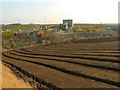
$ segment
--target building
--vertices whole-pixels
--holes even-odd
[[[73,20],[71,19],[65,19],[67,20],[63,20],[63,29],[66,30],[69,28],[72,28],[73,26]]]

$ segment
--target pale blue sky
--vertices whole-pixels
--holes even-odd
[[[20,0],[22,1],[16,0],[1,0],[0,3],[0,23],[7,23],[5,24],[12,23],[62,23],[62,20],[65,19],[73,19],[75,23],[101,23],[99,22],[106,23],[117,23],[118,21],[118,1],[120,0]],[[2,18],[1,16],[2,14]]]

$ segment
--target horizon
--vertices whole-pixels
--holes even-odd
[[[25,0],[20,2],[15,2],[15,0],[7,0],[3,1],[3,0],[0,3],[0,12],[2,12],[2,14],[0,17],[0,23],[3,24],[19,23],[26,24],[34,23],[35,24],[58,24],[62,23],[62,20],[65,19],[73,19],[74,24],[75,23],[92,24],[101,24],[99,23],[105,24],[109,24],[109,23],[113,24],[117,24],[118,22],[118,1],[120,0],[98,0],[89,0],[91,1],[85,0],[70,0],[72,1],[67,0],[61,1],[63,0],[40,0],[39,2],[36,0],[35,0],[36,2],[32,1],[34,0],[29,1]],[[9,2],[10,1],[12,2]]]
[[[16,24],[27,25],[31,24],[36,25],[34,24],[46,25],[59,24],[63,24],[61,23],[49,23],[51,24],[47,23],[14,23],[4,24],[4,23],[1,25],[5,25]],[[118,23],[73,23],[76,24],[115,24],[116,25],[117,24],[118,26]]]

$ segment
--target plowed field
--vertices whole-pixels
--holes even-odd
[[[36,79],[36,82],[38,82],[50,88],[116,88],[120,87],[120,83],[118,78],[120,70],[119,66],[120,62],[118,58],[120,57],[118,47],[118,41],[116,40],[111,40],[107,39],[109,40],[93,41],[92,40],[88,42],[70,43],[59,44],[44,46],[39,45],[39,46],[24,48],[20,49],[16,49],[9,51],[5,52],[4,51],[2,56],[3,58],[3,62],[4,62],[11,65],[16,67],[19,71],[24,71],[23,73],[30,77],[31,78]]]

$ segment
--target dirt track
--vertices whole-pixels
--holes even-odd
[[[4,65],[2,64],[1,68],[2,66],[2,80],[0,82],[3,82],[1,84],[1,88],[4,90],[6,88],[32,88],[30,85],[26,84],[23,80],[16,77],[13,73],[14,72],[10,72],[12,71]]]
[[[16,49],[6,52],[3,53],[3,61],[5,61],[5,62],[16,66],[29,73],[29,74],[35,76],[30,78],[37,78],[37,81],[42,81],[41,83],[47,86],[48,87],[55,88],[53,87],[62,88],[115,88],[120,87],[120,83],[118,79],[118,74],[119,76],[120,69],[118,66],[120,62],[118,59],[120,57],[118,49],[118,41],[114,40],[110,41],[106,41],[88,42],[74,43],[58,44],[54,45],[44,46],[39,46],[26,48],[20,49]]]

